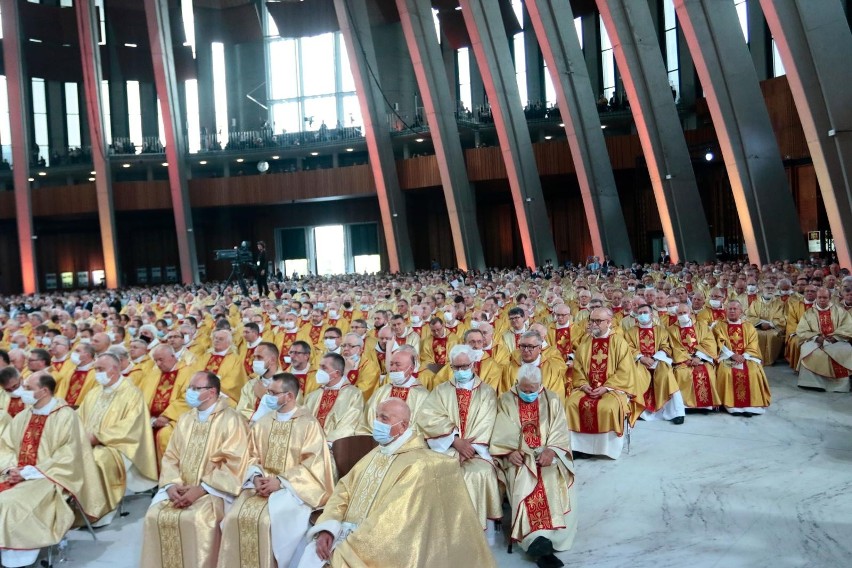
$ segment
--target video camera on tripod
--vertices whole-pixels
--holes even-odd
[[[232,249],[222,249],[214,251],[216,260],[225,261],[230,261],[232,265],[232,271],[225,284],[226,287],[236,280],[240,286],[244,296],[249,296],[247,284],[245,280],[244,267],[254,267],[254,256],[250,249],[248,241],[243,241],[237,246]]]

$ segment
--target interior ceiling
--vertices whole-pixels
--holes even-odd
[[[22,46],[28,72],[31,76],[60,81],[80,81],[82,77],[75,10],[19,0],[24,41]],[[142,0],[106,0],[106,18],[110,36],[116,40],[101,48],[104,78],[109,79],[112,72],[119,69],[124,80],[153,81],[153,70]],[[263,37],[259,2],[255,0],[193,0],[196,22],[196,38],[199,43],[218,41],[233,44],[262,41]],[[265,0],[266,5],[282,37],[301,37],[339,30],[333,0]],[[169,0],[171,27],[176,68],[179,79],[184,80],[196,77],[196,67],[190,48],[183,45],[185,39],[180,6],[182,0]],[[471,45],[458,0],[431,0],[451,46],[456,49]],[[373,25],[391,24],[399,20],[395,0],[367,0]],[[507,35],[512,35],[521,29],[509,0],[486,0],[499,2]],[[596,13],[595,0],[570,0],[576,16]],[[4,71],[0,57],[0,72]]]

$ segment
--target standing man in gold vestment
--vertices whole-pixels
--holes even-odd
[[[564,565],[553,552],[568,550],[572,545],[577,526],[577,514],[574,510],[574,468],[570,445],[570,433],[561,399],[555,394],[542,387],[541,371],[533,365],[523,365],[518,374],[518,383],[500,397],[490,450],[503,469],[512,515],[510,538],[536,559],[539,566],[556,568]]]
[[[105,506],[91,447],[77,413],[61,399],[54,397],[56,382],[43,370],[25,379],[21,399],[28,406],[13,419],[0,436],[0,563],[7,567],[28,566],[36,561],[40,548],[58,544],[72,526],[76,515],[68,501],[69,494],[92,520]]]
[[[496,391],[474,374],[473,350],[465,344],[453,346],[449,354],[449,361],[453,374],[451,379],[437,386],[431,393],[420,411],[419,426],[430,447],[436,451],[454,457],[459,461],[464,480],[477,513],[482,529],[487,531],[489,541],[494,541],[494,521],[502,519],[502,501],[494,462],[488,451],[496,413]]]
[[[162,460],[159,490],[145,516],[141,566],[145,568],[212,568],[216,566],[220,542],[220,524],[224,516],[225,503],[230,503],[239,492],[244,478],[248,439],[245,421],[221,396],[220,382],[217,376],[207,371],[199,371],[193,375],[186,393],[186,402],[192,410],[180,417]]]
[[[110,523],[126,490],[133,492],[147,491],[157,485],[158,466],[148,410],[142,392],[127,379],[122,376],[118,357],[108,352],[98,357],[94,364],[96,385],[80,406],[78,412],[91,445],[107,507],[101,513],[95,526],[104,526]]]
[[[573,376],[574,390],[566,403],[569,427],[572,431],[571,441],[575,454],[602,455],[615,459],[619,458],[623,445],[623,440],[625,417],[629,417],[631,425],[637,420],[644,408],[644,393],[649,385],[647,376],[638,378],[634,370],[634,360],[629,346],[623,338],[612,333],[612,312],[607,308],[596,308],[590,313],[588,330],[589,334],[577,346]],[[643,379],[643,384],[639,384],[638,379]]]
[[[298,381],[291,373],[280,373],[273,378],[264,396],[274,401],[277,409],[254,423],[251,428],[247,471],[242,491],[223,522],[223,537],[218,562],[219,568],[269,568],[288,565],[308,529],[311,511],[324,505],[334,489],[331,459],[322,427],[309,411],[296,405],[300,390]],[[360,402],[360,391],[355,390]]]
[[[317,539],[309,543],[299,564],[300,568],[320,568],[327,563],[334,567],[368,566],[385,567],[449,567],[459,565],[486,567],[496,566],[464,485],[457,460],[430,450],[422,437],[411,428],[409,407],[402,400],[391,398],[378,405],[372,431],[379,446],[365,456],[341,479],[308,537]]]

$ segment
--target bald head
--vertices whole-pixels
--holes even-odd
[[[377,419],[388,424],[395,424],[399,422],[404,422],[407,429],[411,416],[411,411],[406,402],[398,398],[389,398],[377,406]],[[385,416],[388,420],[383,420],[381,416]]]

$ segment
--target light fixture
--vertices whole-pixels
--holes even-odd
[[[565,127],[565,123],[561,123],[560,122],[559,127],[563,128]]]
[[[38,175],[41,176],[45,176],[47,175],[46,172],[38,172]]]
[[[29,180],[27,181],[31,182],[35,181],[35,179],[31,177],[27,179]]]
[[[94,176],[95,174],[96,176],[96,171],[91,171],[90,174]]]
[[[713,161],[714,157],[715,157],[713,152],[711,151],[713,150],[708,149],[705,154],[704,157],[707,162]]]
[[[91,177],[87,179],[89,180],[87,181],[93,182],[97,179],[93,177]]]
[[[280,159],[278,155],[274,155],[270,157],[272,158],[270,159],[276,160]]]
[[[601,129],[606,129],[607,127],[607,125],[601,125]]]
[[[206,160],[202,160],[198,163],[201,165],[206,165],[208,162]]]
[[[421,143],[425,140],[422,138],[418,138],[414,140],[417,141],[415,142]]]
[[[164,167],[168,167],[168,162],[163,162],[161,165]]]
[[[133,43],[125,43],[124,46],[127,47],[136,48],[137,46],[137,44]]]
[[[346,152],[352,152],[355,150],[352,148],[346,148]]]
[[[244,158],[239,158],[235,160],[237,161],[235,162],[240,163],[244,162]]]
[[[551,140],[552,138],[552,136],[550,135],[548,135],[544,137],[546,141],[547,140]]]
[[[320,154],[317,152],[311,152],[310,155],[313,156],[317,156]]]
[[[130,168],[132,164],[126,163],[121,166],[124,168]]]

